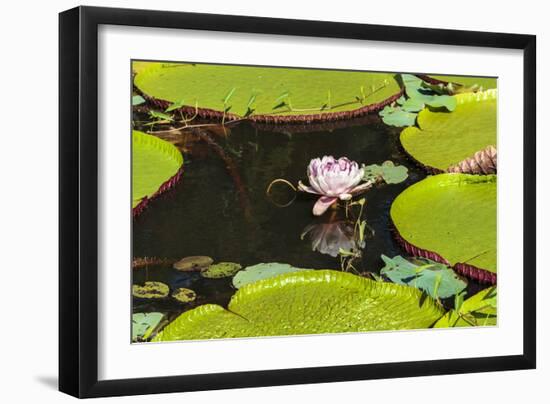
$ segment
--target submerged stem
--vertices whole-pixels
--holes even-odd
[[[268,185],[268,186],[266,190],[266,195],[271,201],[273,203],[278,207],[282,208],[290,206],[294,201],[296,199],[296,195],[297,189],[294,185],[285,179],[279,178],[274,180]],[[291,200],[285,204],[280,204],[274,201],[271,197],[271,191],[274,184],[278,183],[281,182],[289,186],[295,193],[294,197]]]

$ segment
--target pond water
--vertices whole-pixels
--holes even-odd
[[[389,212],[393,199],[403,190],[426,176],[425,171],[411,162],[400,148],[398,138],[401,129],[389,127],[373,115],[366,123],[335,129],[318,127],[319,131],[304,133],[262,130],[245,123],[232,127],[228,136],[211,135],[220,148],[201,142],[193,143],[184,154],[184,172],[182,178],[172,190],[153,200],[133,224],[133,257],[179,258],[200,255],[212,257],[215,262],[238,262],[244,267],[264,262],[280,262],[303,268],[340,269],[340,258],[314,251],[310,238],[300,238],[306,227],[326,222],[330,212],[317,219],[311,213],[316,197],[300,192],[288,207],[279,207],[266,194],[266,188],[274,179],[283,178],[294,184],[301,180],[307,183],[306,168],[311,159],[325,155],[346,156],[360,163],[379,164],[387,160],[408,167],[409,177],[404,183],[378,186],[366,192],[367,205],[364,215],[370,230],[361,259],[354,264],[359,273],[369,271],[378,273],[383,264],[380,255],[407,255],[396,242],[392,234]],[[207,279],[198,274],[177,271],[168,265],[133,270],[133,284],[141,284],[146,281],[158,281],[168,284],[172,290],[183,287],[196,291],[197,298],[193,303],[183,304],[173,299],[149,300],[134,298],[133,305],[134,312],[162,311],[171,318],[184,311],[205,303],[215,303],[225,306],[236,290],[232,287],[231,278]],[[287,202],[295,193],[282,184],[276,184],[272,197],[278,202]],[[470,280],[468,290],[469,296],[481,289],[480,284]]]

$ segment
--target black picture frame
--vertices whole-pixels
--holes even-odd
[[[536,212],[535,132],[536,124],[536,36],[527,35],[313,21],[128,9],[79,7],[60,13],[59,18],[59,178],[60,184],[59,201],[59,390],[80,398],[298,384],[510,370],[535,368],[536,364]],[[523,221],[524,225],[523,252],[523,351],[522,355],[407,362],[210,374],[98,381],[98,105],[98,28],[99,24],[186,29],[380,41],[518,49],[523,51],[524,62],[523,127],[524,156]]]

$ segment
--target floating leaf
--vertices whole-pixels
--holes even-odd
[[[167,297],[169,293],[169,286],[160,282],[156,282],[148,281],[141,285],[136,284],[132,285],[132,295],[137,298],[148,299],[158,299]]]
[[[381,179],[388,184],[396,184],[402,182],[408,178],[408,168],[404,166],[395,166],[393,162],[389,161],[385,161],[382,165],[372,164],[374,165],[363,166],[364,171],[364,175],[363,180],[366,181]]]
[[[455,109],[457,102],[452,96],[444,95],[440,95],[430,89],[423,86],[423,80],[414,75],[408,74],[403,74],[402,79],[404,83],[407,96],[415,103],[422,103],[435,108],[443,107],[452,112]]]
[[[137,131],[133,131],[132,138],[132,208],[140,203],[143,198],[150,198],[155,195],[162,185],[176,175],[183,163],[183,158],[179,150],[173,145],[159,138]]]
[[[234,275],[242,268],[240,264],[231,262],[221,262],[216,264],[209,266],[207,270],[203,272],[201,272],[201,276],[208,278],[221,278],[230,277]]]
[[[418,112],[422,110],[425,106],[424,102],[421,100],[413,98],[409,98],[401,104],[401,107],[404,111],[409,112]]]
[[[148,338],[165,315],[163,313],[155,312],[149,313],[134,313],[132,316],[132,341],[136,341],[139,339],[143,340]]]
[[[132,98],[132,106],[137,106],[142,104],[146,102],[144,98],[140,95],[134,95]]]
[[[183,272],[188,271],[193,272],[206,270],[213,262],[213,258],[206,256],[190,256],[181,259],[173,264],[173,268]]]
[[[451,166],[458,163],[490,145],[496,145],[497,105],[497,90],[489,90],[484,92],[460,94],[452,97],[457,101],[456,110],[452,113],[436,111],[436,112],[426,109],[419,113],[417,121],[418,127],[405,128],[401,133],[400,140],[406,152],[419,162],[428,167],[444,171]]]
[[[447,266],[425,258],[416,258],[414,262],[410,262],[400,256],[396,256],[392,259],[382,254],[382,258],[385,264],[380,273],[389,278],[392,282],[404,285],[412,286],[424,291],[434,298],[447,298],[457,294],[466,288],[467,282],[455,273],[452,269]]]
[[[411,126],[415,124],[417,116],[417,114],[412,112],[408,112],[403,110],[399,108],[386,107],[384,114],[380,114],[384,123],[391,126],[400,127]]]
[[[188,303],[194,301],[196,298],[196,294],[193,290],[185,288],[178,288],[173,292],[172,297],[177,300],[183,303]]]
[[[495,175],[440,174],[428,177],[403,191],[393,202],[390,211],[391,218],[400,236],[408,243],[422,250],[438,254],[452,266],[462,262],[481,270],[496,274],[496,205],[497,179]]]
[[[305,271],[305,269],[297,268],[287,264],[275,263],[260,263],[246,268],[235,275],[233,279],[233,284],[235,288],[239,289],[245,285],[261,280],[273,277],[282,274],[300,271]]]
[[[448,312],[433,326],[437,328],[452,327],[485,326],[493,326],[497,324],[497,287],[493,287],[482,290],[462,303],[459,308]]]
[[[251,94],[256,94],[254,101],[254,114],[259,115],[292,115],[319,114],[323,105],[327,104],[327,94],[330,89],[330,103],[332,108],[323,110],[323,112],[334,112],[351,111],[365,106],[379,104],[398,94],[402,90],[394,74],[366,72],[247,66],[196,64],[180,64],[180,68],[157,66],[142,70],[135,76],[134,83],[144,94],[161,100],[176,102],[184,94],[189,105],[197,104],[199,108],[223,112],[230,102],[231,112],[244,117],[250,107]],[[365,97],[361,102],[357,100],[358,89],[362,86],[365,90]],[[279,107],[282,101],[285,107]],[[287,107],[292,104],[292,111]]]
[[[386,282],[378,282],[347,273],[327,270],[309,270],[281,275],[249,284],[240,289],[231,299],[227,310],[220,306],[209,304],[183,313],[156,335],[153,341],[164,341],[263,336],[354,332],[426,328],[430,326],[443,315],[444,309],[429,297],[423,298],[420,290]]]

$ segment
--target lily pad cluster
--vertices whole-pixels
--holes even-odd
[[[426,258],[415,258],[409,261],[400,256],[396,256],[392,258],[382,255],[381,257],[385,264],[381,270],[380,274],[389,278],[392,282],[417,288],[425,292],[435,299],[455,296],[466,288],[467,282],[461,277],[454,272],[451,268],[444,264],[436,262]]]
[[[409,74],[402,74],[401,78],[404,84],[406,97],[402,96],[394,103],[385,107],[379,114],[382,118],[383,122],[388,125],[400,127],[407,126],[413,126],[416,121],[418,113],[427,107],[436,108],[441,108],[447,111],[453,111],[456,107],[456,99],[451,96],[435,91],[419,77]]]
[[[388,184],[395,184],[400,183],[404,181],[408,178],[408,167],[401,165],[396,166],[392,161],[385,161],[380,165],[376,164],[368,165],[363,165],[364,174],[363,179],[365,182],[372,181],[377,181],[381,180]]]

